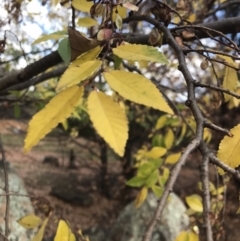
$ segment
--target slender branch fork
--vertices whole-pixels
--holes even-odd
[[[203,139],[203,132],[205,127],[220,131],[231,136],[231,133],[227,130],[210,123],[206,121],[199,108],[197,102],[195,95],[195,87],[207,87],[229,94],[234,95],[234,93],[215,86],[208,86],[196,82],[191,75],[186,63],[184,52],[175,40],[171,31],[156,20],[148,16],[133,16],[128,19],[128,22],[135,21],[145,21],[157,27],[164,35],[167,42],[174,51],[178,59],[179,69],[182,73],[185,79],[187,86],[188,99],[186,104],[190,109],[196,122],[196,131],[195,138],[189,144],[174,167],[167,182],[163,193],[159,201],[157,209],[153,218],[148,226],[142,241],[150,241],[156,224],[159,221],[168,197],[173,188],[182,167],[185,163],[190,153],[198,148],[203,157],[201,167],[201,175],[203,186],[203,199],[204,211],[203,215],[205,226],[205,235],[207,241],[213,241],[213,236],[211,224],[209,216],[210,208],[210,197],[209,188],[208,169],[209,161],[240,179],[240,175],[237,171],[224,164],[212,154]],[[236,94],[234,97],[238,97]]]

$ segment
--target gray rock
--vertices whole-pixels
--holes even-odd
[[[146,228],[153,216],[158,204],[156,196],[152,193],[150,193],[147,198],[147,199],[141,207],[137,209],[135,208],[133,203],[132,203],[125,207],[125,208],[115,223],[110,229],[110,234],[106,241],[137,241],[141,240],[146,230]],[[171,194],[163,212],[160,222],[156,226],[153,235],[152,241],[174,241],[177,236],[182,230],[187,229],[189,222],[188,216],[185,214],[186,208],[181,200],[175,194]]]
[[[10,234],[8,238],[9,241],[29,240],[33,237],[34,231],[32,230],[27,230],[19,225],[17,222],[17,220],[26,215],[34,212],[33,208],[30,201],[29,197],[26,197],[14,195],[10,195],[9,218]],[[27,195],[27,192],[24,186],[24,184],[20,177],[15,173],[11,165],[8,162],[8,171],[9,185],[9,189],[11,193],[15,192],[20,194]],[[0,230],[3,234],[5,230],[5,223],[4,219],[6,207],[6,198],[5,194],[3,190],[5,184],[4,179],[4,174],[2,164],[0,166],[0,222]],[[2,163],[1,159],[0,163]],[[0,239],[1,241],[1,236]]]

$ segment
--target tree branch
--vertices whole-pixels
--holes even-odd
[[[22,83],[29,80],[35,76],[45,71],[49,68],[54,66],[62,62],[62,60],[57,51],[56,51],[31,64],[22,70],[10,74],[0,79],[0,91],[6,90],[8,88],[14,85]],[[201,25],[198,25],[218,31],[225,34],[236,32],[240,32],[240,17],[233,18],[225,19],[210,23],[205,23]],[[150,35],[138,34],[123,34],[124,40],[131,43],[142,44],[149,44],[148,40]],[[194,33],[200,38],[205,38],[210,37],[206,31],[202,31],[198,29],[193,29]],[[137,21],[143,21],[145,16],[133,16],[123,20],[124,23],[128,23],[134,20]],[[170,30],[172,31],[182,31],[179,27]],[[165,45],[167,42],[167,38],[165,34],[163,42]],[[191,41],[195,39],[194,37],[192,38],[184,39],[184,41]],[[219,35],[215,32],[210,34],[214,37]],[[161,24],[155,20],[155,23],[152,23],[154,26],[156,22]]]

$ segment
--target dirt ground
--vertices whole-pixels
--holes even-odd
[[[99,224],[108,228],[114,222],[126,203],[124,201],[122,192],[124,185],[124,179],[121,174],[121,164],[119,160],[110,160],[108,165],[110,182],[110,198],[106,198],[101,192],[100,179],[100,170],[101,166],[97,156],[98,150],[94,143],[87,143],[83,140],[79,138],[74,143],[66,137],[59,138],[58,135],[52,135],[45,138],[31,151],[27,155],[23,151],[23,141],[26,134],[27,122],[10,120],[0,120],[0,131],[6,154],[7,160],[11,162],[18,174],[23,178],[27,190],[31,196],[41,196],[48,200],[53,209],[55,214],[68,220],[71,224],[73,230],[85,230]],[[236,241],[240,239],[240,216],[236,214],[239,203],[239,194],[238,185],[235,181],[231,181],[228,187],[226,198],[225,218],[223,219],[221,224],[226,230],[224,237],[218,240]],[[184,200],[187,195],[200,192],[197,188],[197,183],[200,179],[199,174],[199,163],[197,154],[192,154],[187,164],[183,169],[174,189],[175,192]],[[66,196],[71,196],[70,193],[79,193],[78,197],[71,197],[76,203],[71,203],[61,200],[52,194],[56,188],[66,192]],[[76,168],[72,169],[68,169],[69,161],[69,153],[70,149],[74,149],[76,153]],[[43,163],[44,158],[50,155],[59,159],[59,167]],[[212,166],[212,179],[215,180],[216,174]],[[89,200],[87,203],[82,200]]]

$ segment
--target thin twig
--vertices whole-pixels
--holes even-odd
[[[206,230],[206,241],[213,241],[213,236],[210,219],[209,214],[210,216],[210,209],[211,204],[210,199],[209,180],[209,168],[208,170],[209,164],[209,158],[207,154],[203,159],[201,165],[201,175],[203,198],[203,226]]]
[[[224,89],[220,87],[210,84],[206,84],[198,82],[196,82],[193,84],[197,87],[207,88],[217,91],[230,95],[238,99],[240,99],[240,95],[237,94],[229,90]]]
[[[229,137],[233,137],[233,136],[229,130],[227,129],[225,129],[214,124],[210,122],[206,119],[205,118],[204,125],[204,126],[208,128],[216,131],[221,132],[229,136]]]
[[[4,218],[5,222],[5,235],[4,240],[7,241],[10,232],[9,225],[9,217],[10,199],[8,194],[9,192],[9,184],[8,173],[6,160],[5,153],[3,146],[2,140],[0,135],[0,150],[2,157],[3,168],[4,176],[4,180],[5,184],[4,191],[6,195],[6,201],[5,214]]]
[[[199,140],[195,139],[191,141],[185,150],[182,154],[180,158],[172,170],[168,180],[164,189],[164,191],[159,201],[158,206],[153,218],[148,226],[144,236],[143,241],[150,241],[156,224],[160,217],[165,206],[165,204],[169,195],[172,190],[176,180],[180,172],[182,167],[185,163],[187,159],[187,158],[192,151],[197,148],[200,142]]]

